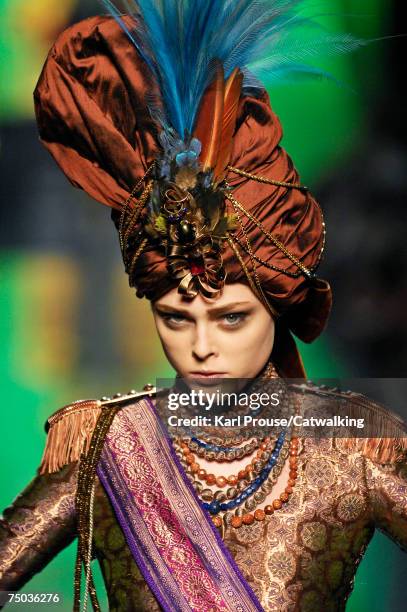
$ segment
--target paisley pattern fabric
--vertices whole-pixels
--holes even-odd
[[[224,543],[233,556],[241,572],[266,611],[336,612],[344,609],[352,588],[356,571],[375,529],[381,530],[407,552],[407,464],[405,460],[394,464],[380,465],[361,455],[359,451],[346,450],[340,439],[302,439],[300,443],[298,480],[289,502],[263,522],[237,529],[226,528]],[[58,552],[72,541],[76,534],[74,501],[78,464],[72,464],[53,474],[37,476],[5,512],[0,524],[0,589],[17,590],[46,565]],[[161,610],[133,559],[117,521],[114,510],[101,484],[97,481],[94,512],[94,552],[101,567],[112,612],[153,611]]]
[[[158,419],[152,403],[147,399],[125,408],[117,415],[106,437],[97,472],[110,499],[133,556],[157,599],[165,610],[184,612],[207,610],[218,612],[230,610],[237,612],[252,612],[262,609],[227,550],[223,550],[222,542],[216,530],[199,504],[177,458],[162,422]]]

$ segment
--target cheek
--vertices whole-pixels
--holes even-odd
[[[255,354],[263,349],[267,351],[270,347],[270,353],[274,340],[274,325],[268,321],[264,321],[255,319],[246,327],[241,330],[237,339],[237,336],[234,343],[235,349],[237,345],[242,351]]]
[[[275,333],[275,327],[274,322],[267,317],[267,319],[262,320],[258,326],[258,334],[256,340],[257,346],[264,348],[269,354],[273,348]]]
[[[172,330],[167,327],[161,322],[157,322],[157,329],[165,354],[172,364],[177,363],[187,351],[188,345],[188,333]]]
[[[274,324],[268,319],[263,321],[256,318],[251,324],[226,339],[226,337],[222,343],[223,352],[227,352],[227,357],[232,357],[234,363],[239,367],[246,371],[250,371],[250,375],[253,375],[263,367],[269,357],[273,347],[274,341]]]

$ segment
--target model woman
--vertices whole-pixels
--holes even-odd
[[[34,95],[41,139],[72,183],[111,208],[130,285],[151,302],[156,326],[166,354],[179,377],[207,384],[212,377],[282,380],[305,375],[291,332],[309,343],[323,331],[331,305],[331,287],[315,275],[324,247],[325,232],[321,209],[300,179],[287,153],[279,146],[282,130],[258,78],[266,68],[273,79],[289,73],[318,73],[300,61],[323,45],[341,51],[357,46],[350,38],[319,33],[308,43],[289,39],[296,27],[308,23],[293,12],[297,2],[138,2],[137,13],[122,18],[108,1],[113,17],[95,17],[75,25],[61,35],[49,55]],[[152,388],[110,399],[80,401],[59,410],[49,418],[47,444],[37,477],[5,512],[0,531],[0,589],[17,590],[77,536],[78,541],[73,610],[87,609],[88,599],[100,610],[91,572],[91,558],[99,559],[111,610],[311,610],[344,610],[360,560],[376,528],[381,529],[407,550],[406,434],[402,422],[362,396],[306,385],[286,395],[287,410],[294,410],[297,395],[312,405],[320,398],[381,417],[392,437],[312,440],[284,431],[268,436],[232,434],[220,441],[208,435],[199,440],[169,437],[156,409],[159,398]],[[267,44],[271,54],[263,65],[256,59]]]

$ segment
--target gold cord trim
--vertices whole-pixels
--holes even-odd
[[[119,237],[121,250],[123,251],[124,247],[123,232],[123,228],[126,215],[131,202],[141,187],[146,178],[150,173],[155,165],[155,161],[153,161],[147,169],[143,177],[139,180],[126,200],[123,205],[119,222]],[[135,210],[139,210],[139,205]]]
[[[234,202],[232,202],[236,215],[245,238],[251,262],[255,283],[257,287],[258,292],[264,304],[271,312],[271,308],[269,303],[263,291],[259,277],[258,277],[256,265],[253,254],[249,238],[236,206]],[[274,317],[276,313],[272,313]]]
[[[275,246],[285,254],[287,258],[295,264],[303,273],[303,274],[309,278],[313,278],[314,274],[294,255],[274,236],[252,215],[248,212],[238,200],[236,200],[230,191],[231,187],[227,182],[226,184],[228,189],[225,193],[225,197],[249,219],[254,223]]]
[[[297,189],[304,192],[309,191],[309,188],[298,183],[292,183],[270,179],[250,173],[235,167],[230,166],[226,167],[232,172],[260,183],[275,185],[276,186],[285,187],[289,189]],[[321,215],[323,231],[322,244],[314,269],[317,268],[321,260],[325,248],[326,238],[326,225],[325,225],[323,212],[318,202],[316,200],[315,202],[319,209]],[[267,267],[294,277],[293,273],[290,274],[288,271],[270,265],[256,258],[261,263]],[[300,267],[300,269],[305,274],[307,273]]]
[[[137,249],[132,259],[128,274],[130,279],[131,279],[135,266],[145,247],[148,241],[147,238],[144,238]]]
[[[250,286],[254,294],[257,295],[264,304],[274,318],[278,318],[279,314],[271,305],[265,296],[262,290],[260,294],[252,278],[250,273],[241,256],[238,250],[234,241],[234,237],[227,235],[227,241],[229,245],[232,249],[240,264],[248,280]]]
[[[302,273],[301,269],[296,272],[292,272],[274,265],[268,262],[263,260],[259,257],[253,252],[252,255],[255,260],[260,264],[274,271],[278,272],[283,273],[292,278],[298,278]],[[237,236],[233,236],[235,243],[249,255],[247,248],[241,241]]]
[[[90,496],[89,521],[89,531],[88,552],[85,565],[85,583],[84,598],[82,612],[86,612],[90,585],[91,573],[92,548],[92,544],[94,527],[94,508],[95,486],[95,481],[94,481],[91,489]]]
[[[260,176],[252,174],[240,169],[228,165],[227,168],[230,171],[241,176],[254,180],[260,183],[269,184],[277,186],[289,188],[296,189],[303,191],[308,191],[308,187],[302,185],[298,183],[292,183],[270,179]]]
[[[234,252],[247,278],[251,288],[253,292],[257,295],[259,294],[248,269],[243,260],[231,236],[229,234],[227,237],[227,242]]]
[[[237,209],[234,203],[232,202],[234,209],[236,215],[242,231],[245,239],[251,262],[255,283],[257,287],[258,291],[262,298],[267,304],[267,301],[262,290],[261,284],[257,274],[256,264],[254,259],[250,241],[248,236],[244,225]]]
[[[129,237],[136,224],[145,205],[152,191],[153,187],[153,181],[150,181],[146,186],[143,191],[139,199],[131,217],[130,218],[122,240],[123,249]]]
[[[116,413],[121,409],[120,404],[111,406],[105,406],[99,417],[93,433],[88,454],[83,453],[80,460],[78,474],[78,484],[75,503],[76,503],[78,528],[78,544],[75,568],[74,589],[74,612],[79,612],[80,606],[82,564],[84,564],[89,587],[89,592],[94,610],[100,612],[100,606],[97,599],[90,563],[87,563],[92,547],[90,522],[92,517],[92,489],[95,481],[96,469],[103,447],[104,441]]]

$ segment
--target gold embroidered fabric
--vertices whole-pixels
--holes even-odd
[[[298,480],[290,501],[263,522],[237,529],[227,528],[224,541],[266,611],[336,612],[344,609],[352,588],[356,570],[376,527],[393,539],[403,550],[407,551],[407,462],[379,466],[359,452],[347,450],[341,439],[312,440],[303,438],[300,442]],[[78,465],[74,463],[53,474],[38,476],[5,512],[0,524],[0,590],[17,590],[75,538],[75,514],[74,499]],[[132,557],[102,486],[97,482],[95,501],[94,551],[103,573],[109,600],[109,608],[112,612],[155,611],[160,609]]]
[[[77,477],[77,464],[70,464],[55,473],[37,476],[4,512],[0,520],[0,590],[18,590],[35,574],[39,572],[53,557],[72,542],[76,535],[75,512],[75,493]]]
[[[375,524],[392,537],[407,551],[407,479],[393,466],[385,470],[362,457],[359,453],[343,454],[332,440],[315,441],[305,438],[299,458],[299,482],[288,503],[262,523],[227,532],[225,540],[241,569],[266,610],[296,611],[311,612],[318,610],[329,612],[344,610],[353,586],[354,575],[374,531]]]

